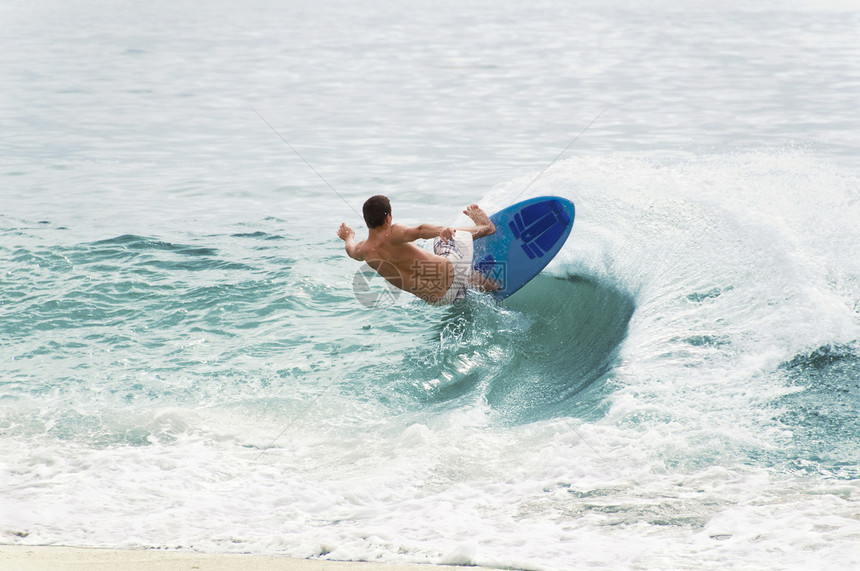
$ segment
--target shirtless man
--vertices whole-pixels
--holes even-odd
[[[449,227],[427,224],[411,227],[392,223],[391,204],[386,196],[378,195],[370,198],[363,204],[363,215],[368,228],[368,239],[354,243],[355,232],[343,222],[336,234],[344,241],[347,254],[353,259],[365,262],[393,285],[418,297],[428,303],[435,305],[445,305],[464,299],[469,284],[488,291],[498,290],[498,284],[472,271],[472,240],[493,234],[496,228],[483,210],[474,203],[465,209],[464,213],[475,222],[475,226],[454,229]],[[436,238],[432,253],[415,245],[414,240]]]

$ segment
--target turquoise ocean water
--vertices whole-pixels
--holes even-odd
[[[860,567],[860,107],[860,6],[851,3],[757,2],[700,3],[568,2],[166,2],[11,0],[0,5],[0,407],[0,543],[173,549],[399,562],[463,563],[526,569],[630,568],[635,569],[847,569]],[[529,196],[556,194],[575,201],[578,216],[568,244],[541,276],[499,308],[478,294],[458,308],[433,308],[403,297],[369,309],[352,292],[358,264],[348,259],[334,233],[343,220],[364,234],[359,205],[376,192],[389,195],[401,223],[460,223],[462,208],[473,201],[492,211]],[[330,183],[329,187],[267,126],[266,120]],[[535,178],[594,118],[598,118],[550,169]]]

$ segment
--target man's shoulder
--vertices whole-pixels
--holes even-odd
[[[401,224],[393,224],[391,227],[390,237],[393,241],[400,242],[410,242],[416,239],[417,228]]]
[[[347,251],[350,257],[359,261],[363,261],[367,253],[367,248],[366,239],[358,242],[354,242],[352,246]]]

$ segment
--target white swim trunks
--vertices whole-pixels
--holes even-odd
[[[455,231],[453,240],[435,239],[433,247],[434,253],[450,260],[454,268],[454,278],[450,287],[443,298],[431,305],[445,305],[452,304],[465,298],[468,285],[472,270],[473,244],[473,234],[467,231]]]

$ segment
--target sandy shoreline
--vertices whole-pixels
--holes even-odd
[[[85,570],[106,571],[110,570],[149,571],[230,571],[240,569],[246,571],[439,571],[439,566],[429,565],[386,564],[362,562],[345,562],[288,558],[275,556],[232,554],[203,554],[191,552],[163,550],[134,550],[45,546],[0,545],[0,569],[7,571],[42,571]],[[444,569],[478,571],[480,567],[445,566]]]

